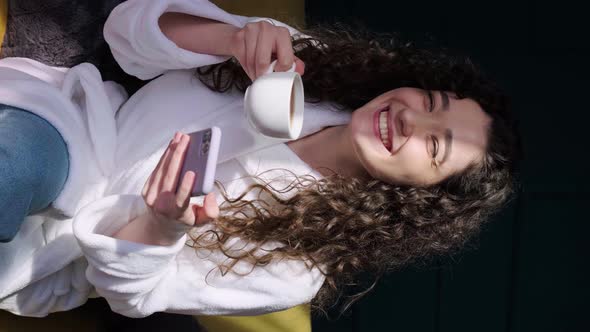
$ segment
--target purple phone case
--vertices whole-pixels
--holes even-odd
[[[220,145],[221,135],[221,130],[217,127],[213,127],[205,130],[195,132],[188,134],[190,137],[190,142],[184,160],[177,188],[179,187],[183,177],[187,171],[193,171],[196,175],[195,183],[191,192],[191,196],[198,196],[207,194],[213,190],[215,173]]]

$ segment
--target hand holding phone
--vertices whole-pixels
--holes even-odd
[[[156,225],[150,229],[160,229],[157,236],[175,238],[174,236],[185,231],[187,226],[191,227],[205,223],[217,217],[219,210],[213,193],[208,194],[205,198],[202,206],[190,203],[190,198],[193,193],[199,195],[212,190],[220,136],[220,131],[212,129],[209,133],[205,131],[192,134],[198,138],[193,138],[188,135],[177,133],[166,149],[158,164],[146,182],[142,191],[142,196],[150,212],[147,219]],[[198,154],[195,165],[192,160],[194,152]],[[190,139],[193,139],[192,146],[189,152]],[[195,152],[195,148],[201,150]]]

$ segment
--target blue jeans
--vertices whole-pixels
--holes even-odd
[[[0,242],[8,242],[12,240],[18,231],[25,217],[47,207],[57,198],[65,183],[69,169],[69,159],[66,144],[57,130],[48,122],[40,117],[22,109],[0,104]]]

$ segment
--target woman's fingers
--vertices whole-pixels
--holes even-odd
[[[271,57],[274,50],[276,34],[273,26],[266,22],[261,22],[259,31],[258,36],[256,48],[256,59],[255,63],[256,77],[264,75],[269,66],[271,61]]]
[[[169,143],[157,164],[154,170],[150,175],[146,181],[143,188],[142,189],[142,195],[145,199],[147,194],[147,193],[153,182],[154,178],[154,174],[158,171],[166,157],[169,152],[171,145],[175,143],[175,138],[173,138]]]
[[[194,205],[193,208],[194,214],[196,218],[194,222],[196,226],[205,224],[214,219],[218,217],[219,213],[219,208],[214,193],[210,193],[205,196],[203,203],[203,206],[201,207]]]
[[[170,143],[155,169],[146,183],[147,189],[144,185],[144,189],[142,192],[145,201],[148,206],[152,206],[154,203],[160,190],[162,182],[162,178],[169,162],[172,154],[177,144],[180,137],[180,133],[177,133],[174,138]]]
[[[247,24],[245,28],[244,38],[245,48],[245,53],[246,71],[249,77],[253,80],[257,77],[256,74],[256,52],[258,37],[259,29],[257,24]]]
[[[185,224],[191,226],[200,226],[205,224],[218,217],[219,213],[219,208],[217,203],[216,198],[214,193],[209,193],[204,197],[203,206],[199,206],[195,204],[190,204],[190,195],[188,195],[184,198],[182,198],[186,200],[183,203],[184,208],[182,216],[183,217],[177,218]],[[191,182],[191,188],[194,181],[194,172],[192,181],[187,179],[187,182]],[[181,200],[181,197],[177,197],[177,199]]]
[[[292,66],[294,62],[294,54],[290,34],[287,28],[281,27],[277,27],[275,41],[275,46],[277,57],[277,64],[275,68],[276,71],[285,71],[289,70]]]
[[[155,169],[146,183],[142,191],[142,195],[146,203],[155,215],[164,220],[176,220],[190,226],[204,224],[218,216],[219,210],[214,194],[210,194],[206,196],[202,207],[190,204],[190,200],[193,186],[197,175],[191,171],[186,172],[177,188],[178,178],[182,169],[182,165],[190,140],[190,136],[177,133],[164,153]]]
[[[185,173],[185,174],[181,182],[176,194],[176,199],[175,203],[176,207],[184,213],[188,206],[190,199],[196,176],[193,171],[189,171]]]
[[[249,23],[236,33],[232,42],[232,52],[250,79],[254,80],[265,73],[271,63],[274,53],[277,59],[277,65],[274,71],[286,71],[290,69],[294,62],[296,63],[296,71],[302,75],[304,70],[304,65],[302,61],[297,59],[294,55],[290,33],[288,29],[284,27],[276,26],[266,21],[259,21],[261,22]]]
[[[190,197],[195,178],[195,173],[190,171],[185,174],[179,188],[178,193],[174,193],[170,191],[163,191],[159,193],[152,207],[154,213],[161,218],[163,218],[169,222],[178,221],[190,226],[194,225],[197,217],[189,207],[190,201]]]
[[[182,133],[176,147],[172,153],[163,177],[161,191],[166,191],[175,192],[178,182],[184,159],[190,143],[190,136],[183,134]]]

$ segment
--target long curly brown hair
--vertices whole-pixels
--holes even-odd
[[[520,142],[508,108],[507,98],[467,57],[451,54],[445,49],[421,49],[395,35],[375,35],[366,31],[360,32],[338,27],[305,30],[309,38],[295,38],[293,44],[297,56],[305,62],[306,68],[303,80],[308,101],[315,102],[329,101],[340,105],[343,111],[351,112],[386,91],[401,87],[414,87],[429,90],[453,91],[459,98],[473,98],[493,120],[488,135],[487,151],[481,162],[474,164],[436,184],[425,187],[392,184],[373,179],[348,178],[337,174],[316,180],[307,178],[292,184],[298,193],[286,199],[275,194],[271,184],[257,184],[238,197],[225,197],[221,217],[214,221],[216,241],[203,241],[201,237],[193,237],[195,248],[222,249],[229,239],[237,236],[257,245],[254,249],[238,253],[226,253],[231,262],[224,267],[227,272],[237,261],[244,260],[261,267],[278,258],[300,259],[321,270],[327,279],[313,302],[316,308],[324,308],[351,286],[356,285],[360,276],[373,275],[376,282],[383,273],[400,268],[421,259],[450,253],[462,247],[468,239],[478,232],[486,219],[503,206],[514,191],[516,163],[520,152]],[[251,82],[235,60],[197,70],[199,78],[213,90],[221,92],[233,89],[244,90]],[[373,287],[374,283],[365,291],[345,296],[342,301],[343,311]],[[256,250],[267,241],[279,241],[285,245],[270,251]],[[258,201],[245,200],[244,196],[251,191],[259,191]]]

